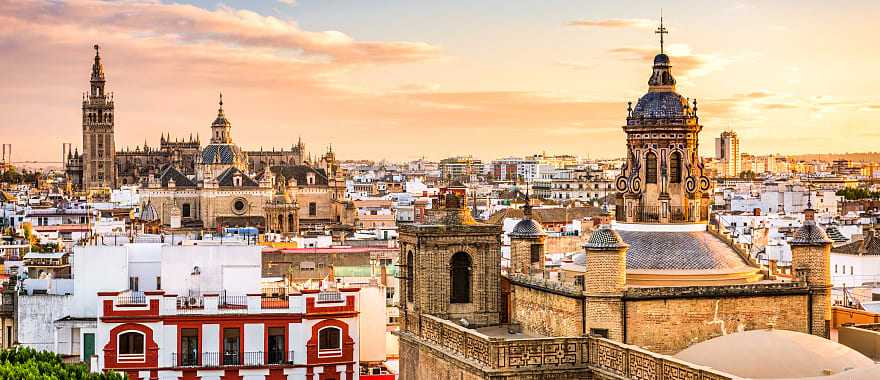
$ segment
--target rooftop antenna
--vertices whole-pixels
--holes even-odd
[[[656,31],[655,32],[655,33],[660,35],[660,40],[661,54],[664,54],[664,34],[668,34],[668,30],[664,27],[663,23],[663,19],[662,8],[661,10],[660,25]]]

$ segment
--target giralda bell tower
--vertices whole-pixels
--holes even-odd
[[[113,95],[105,92],[105,76],[99,53],[99,45],[94,45],[96,53],[92,68],[90,82],[90,91],[83,95],[82,110],[83,142],[83,190],[102,188],[114,188],[116,176],[115,159],[114,120],[114,106]]]

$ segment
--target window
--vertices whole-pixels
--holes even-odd
[[[285,358],[285,329],[282,327],[274,327],[268,329],[268,356],[267,360],[269,364],[280,364],[284,362]]]
[[[406,297],[407,301],[412,302],[414,298],[414,261],[414,256],[412,251],[409,251],[407,255],[406,262]]]
[[[677,152],[673,152],[670,157],[670,183],[681,183],[681,155]]]
[[[199,353],[198,336],[199,338],[199,330],[194,328],[186,328],[181,329],[180,348],[180,353],[179,366],[194,366],[198,365]]]
[[[143,333],[136,331],[127,331],[118,335],[118,357],[120,361],[129,360],[143,360],[145,355],[144,344],[145,337]]]
[[[186,218],[190,218],[191,216],[191,207],[189,203],[185,203],[182,207],[182,217]]]
[[[134,291],[139,291],[139,278],[137,277],[130,277],[129,280],[129,290]]]
[[[315,202],[309,202],[308,209],[309,216],[316,216],[317,208],[317,206]]]
[[[341,329],[337,327],[325,327],[318,331],[318,346],[319,356],[328,355],[341,355],[342,351],[341,333]]]
[[[542,244],[532,244],[530,247],[530,263],[533,264],[539,263],[542,264],[541,254],[541,250]]]
[[[645,183],[650,183],[657,184],[657,156],[652,152],[647,152],[645,160],[646,163],[645,168]]]
[[[604,338],[608,338],[609,334],[608,329],[591,328],[590,331],[590,335]]]
[[[161,276],[157,276],[156,279],[156,290],[162,290],[161,281]]]
[[[238,328],[225,328],[223,331],[223,365],[241,365],[240,356],[240,332]]]
[[[836,263],[834,267],[834,272],[835,274],[838,273],[838,266]]]
[[[452,256],[450,265],[451,269],[450,278],[451,282],[450,293],[450,303],[470,303],[471,271],[471,258],[466,252],[458,252]]]

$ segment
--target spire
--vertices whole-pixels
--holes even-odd
[[[668,34],[668,30],[664,27],[663,21],[662,8],[661,11],[660,24],[658,28],[655,32],[655,34],[659,34],[660,38],[660,42],[661,54],[664,54],[664,34]]]
[[[660,35],[661,52],[655,56],[653,66],[653,71],[649,81],[649,91],[654,92],[674,92],[676,81],[672,74],[669,56],[665,55],[664,35],[669,33],[663,23],[662,12],[661,17],[660,25],[655,33]]]
[[[94,47],[96,54],[94,58],[94,62],[92,67],[91,80],[92,82],[104,81],[105,78],[100,56],[99,51],[99,45],[95,44]]]
[[[222,90],[219,94],[219,102],[218,117],[221,116],[223,116],[223,107]]]

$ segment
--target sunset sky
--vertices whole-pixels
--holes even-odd
[[[217,92],[222,91],[235,142],[247,149],[290,147],[300,135],[311,151],[323,151],[330,142],[340,158],[407,160],[425,156],[430,159],[470,153],[484,159],[541,152],[574,154],[584,157],[621,157],[627,101],[634,101],[646,91],[652,57],[660,50],[655,30],[661,5],[668,30],[667,45],[681,95],[699,99],[704,154],[713,150],[713,138],[725,128],[738,131],[744,153],[784,153],[879,151],[880,55],[876,52],[880,3],[873,1],[828,2],[824,1],[723,2],[713,1],[581,1],[529,0],[509,1],[315,0],[158,2],[154,1],[40,1],[0,0],[0,68],[4,74],[0,86],[0,142],[13,144],[15,160],[59,160],[62,141],[81,146],[81,96],[88,86],[94,44],[100,43],[109,91],[116,93],[116,149],[145,143],[156,146],[161,133],[184,138],[197,133],[206,141],[217,110]]]

